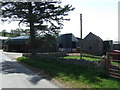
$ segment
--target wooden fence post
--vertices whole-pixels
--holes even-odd
[[[106,53],[107,59],[106,57],[105,64],[105,71],[108,72],[109,71],[110,61],[109,57],[109,53]]]

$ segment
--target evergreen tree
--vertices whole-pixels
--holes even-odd
[[[6,30],[2,30],[1,34],[2,32],[2,36],[4,36],[5,37],[7,33],[7,31]]]
[[[35,46],[36,48],[35,44],[36,36],[48,34],[54,35],[58,34],[59,30],[63,27],[63,22],[64,20],[68,20],[70,19],[66,19],[65,16],[67,16],[69,13],[69,11],[73,11],[75,9],[70,5],[66,5],[63,7],[59,4],[57,3],[59,2],[3,2],[2,5],[1,10],[2,8],[2,15],[3,21],[7,21],[9,20],[13,21],[15,20],[20,21],[19,24],[20,25],[22,23],[26,24],[26,26],[30,27],[30,38],[31,50],[32,56],[35,56],[36,52],[35,54]]]

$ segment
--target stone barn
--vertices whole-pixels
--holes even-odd
[[[91,32],[84,38],[83,48],[85,52],[96,55],[102,55],[103,53],[103,41],[100,37],[96,35]]]

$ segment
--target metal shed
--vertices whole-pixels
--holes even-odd
[[[10,38],[7,40],[6,41],[4,45],[6,47],[2,50],[7,51],[12,51],[25,52],[29,50],[27,44],[26,43],[28,42],[29,38],[29,36],[20,36],[16,37]]]
[[[59,36],[59,41],[58,39],[59,44],[59,48],[64,51],[71,52],[72,52],[76,49],[77,45],[78,40],[79,41],[72,33],[67,33],[69,34],[64,34]]]

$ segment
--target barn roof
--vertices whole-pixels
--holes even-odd
[[[114,41],[113,44],[120,44],[120,41]]]
[[[83,39],[87,39],[87,38],[91,39],[96,39],[102,41],[103,41],[100,37],[96,35],[91,32]],[[92,38],[91,37],[92,35]]]
[[[6,44],[11,45],[17,45],[15,44],[19,45],[17,44],[21,45],[19,44],[24,44],[28,41],[29,37],[30,36],[19,36],[17,37],[9,38],[6,42]]]
[[[5,40],[9,38],[9,37],[0,36],[1,41],[2,40]]]
[[[78,40],[72,33],[66,33],[68,34],[63,34],[58,37],[65,37],[63,38],[68,37],[72,37],[72,41],[75,42],[79,41]]]
[[[17,39],[29,39],[29,36],[20,36],[11,38],[9,38],[14,40]]]

